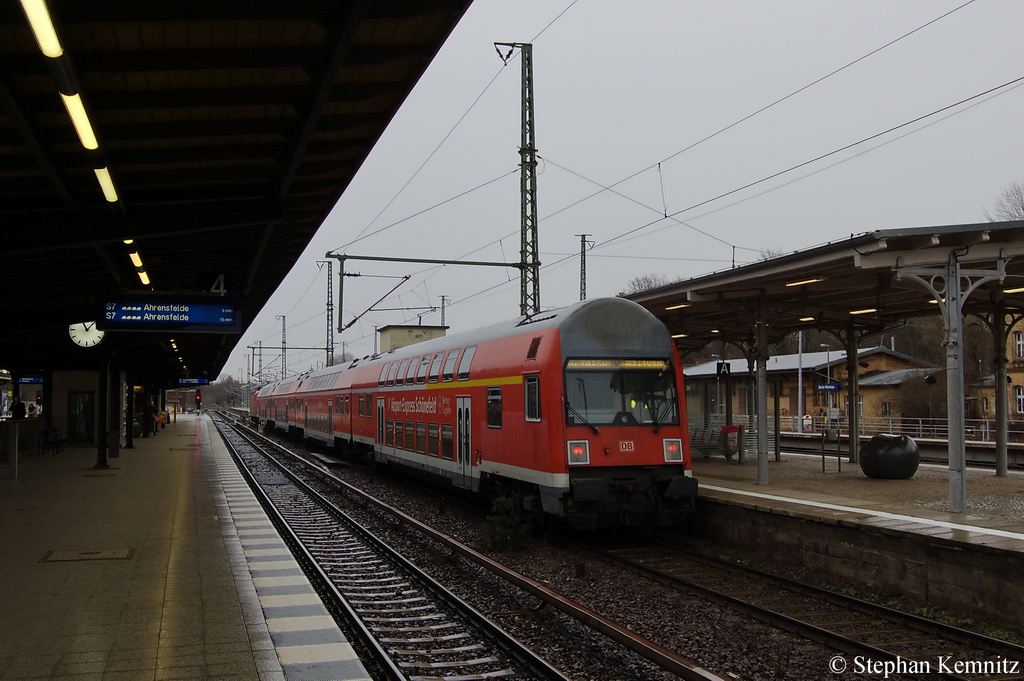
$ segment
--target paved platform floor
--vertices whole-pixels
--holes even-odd
[[[21,458],[16,479],[0,479],[0,679],[134,680],[139,679],[228,679],[247,680],[364,679],[368,677],[236,471],[208,418],[180,415],[155,436],[135,439],[135,447],[109,460],[110,468],[97,470],[95,447],[67,447],[63,453]]]
[[[1024,471],[1010,471],[1008,476],[996,476],[992,469],[969,469],[967,476],[967,513],[948,512],[949,476],[947,467],[922,464],[912,478],[905,480],[884,480],[868,478],[856,463],[828,456],[823,464],[820,455],[784,454],[778,463],[769,455],[768,485],[757,485],[757,457],[748,455],[742,464],[719,457],[704,458],[698,455],[693,458],[693,472],[699,483],[701,496],[771,508],[778,512],[816,515],[833,522],[840,519],[878,528],[891,528],[964,542],[1024,552]]]

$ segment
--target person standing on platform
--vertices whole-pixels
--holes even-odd
[[[11,419],[22,419],[26,418],[26,406],[20,399],[18,396],[14,396],[11,407]]]

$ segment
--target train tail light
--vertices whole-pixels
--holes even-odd
[[[682,444],[681,439],[663,439],[664,459],[667,462],[683,462]]]
[[[568,463],[571,465],[589,464],[589,442],[585,440],[581,441],[567,441]]]

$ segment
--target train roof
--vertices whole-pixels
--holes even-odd
[[[563,359],[595,357],[652,358],[671,357],[673,352],[671,340],[663,323],[642,306],[623,298],[600,298],[508,320],[474,330],[450,335],[359,358],[337,365],[308,372],[297,379],[292,377],[264,386],[259,392],[263,395],[290,393],[300,387],[307,387],[318,377],[365,365],[391,361],[504,338],[554,329],[560,332]]]

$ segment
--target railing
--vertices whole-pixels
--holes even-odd
[[[859,433],[863,436],[871,436],[884,433],[909,436],[918,439],[948,439],[948,424],[946,419],[933,418],[877,417],[861,417],[859,421]],[[820,433],[828,428],[828,419],[822,416],[806,416],[802,418],[794,416],[782,416],[779,421],[783,431],[811,433]],[[996,424],[995,419],[965,419],[965,439],[969,441],[983,441],[990,442],[995,440]],[[1008,424],[1008,442],[1024,442],[1024,420],[1011,420]],[[841,434],[849,434],[849,421],[844,417],[833,421],[833,427],[837,426]]]

